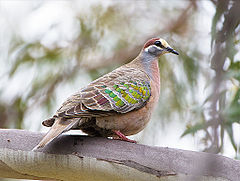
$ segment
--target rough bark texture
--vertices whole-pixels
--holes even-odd
[[[240,181],[240,161],[234,160],[223,156],[198,152],[189,151],[167,148],[149,146],[102,138],[73,135],[62,135],[44,148],[36,152],[30,151],[42,138],[44,134],[20,130],[0,130],[0,177],[33,179],[78,180],[159,180],[163,181],[186,180],[192,180],[196,181],[200,180],[223,181],[227,180]]]

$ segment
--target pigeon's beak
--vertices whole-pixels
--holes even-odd
[[[167,47],[166,50],[171,53],[178,55],[180,54],[175,50],[170,47]]]

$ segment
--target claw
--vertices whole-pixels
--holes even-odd
[[[128,138],[122,133],[120,131],[114,130],[113,132],[120,138],[115,138],[113,139],[118,139],[129,142],[134,143],[138,143],[134,140],[132,140]]]

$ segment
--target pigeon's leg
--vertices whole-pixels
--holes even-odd
[[[113,136],[113,139],[118,139],[129,142],[134,143],[138,143],[134,140],[132,140],[128,138],[122,133],[118,130],[113,130],[113,132],[120,138],[114,138]]]

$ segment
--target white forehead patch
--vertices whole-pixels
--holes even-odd
[[[160,38],[159,40],[165,48],[170,47],[168,43],[163,39]]]

